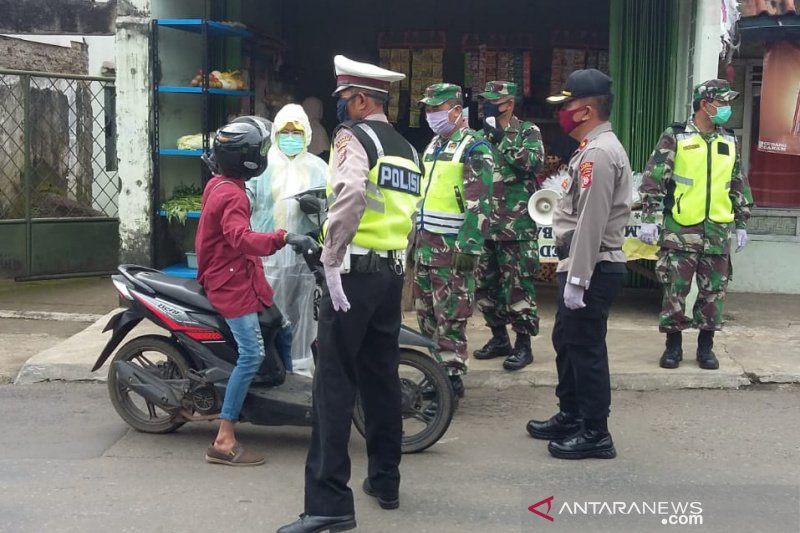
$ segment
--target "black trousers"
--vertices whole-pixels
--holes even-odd
[[[606,340],[608,315],[611,305],[621,288],[625,270],[625,264],[602,262],[596,266],[588,289],[584,295],[585,309],[571,310],[564,306],[563,296],[567,272],[557,274],[559,288],[556,318],[552,336],[553,345],[556,352],[556,363],[559,380],[556,392],[562,411],[579,415],[588,420],[604,420],[608,417],[610,408],[610,381]]]
[[[369,274],[351,273],[342,275],[343,288],[352,307],[346,312],[334,312],[328,290],[324,289],[320,304],[318,332],[318,352],[313,387],[312,435],[305,468],[305,513],[313,515],[334,516],[354,513],[353,493],[348,486],[351,470],[348,448],[356,391],[360,396],[365,410],[369,477],[374,490],[387,497],[393,497],[399,491],[402,425],[400,383],[398,374],[399,356],[398,338],[401,319],[401,301],[403,277],[389,270],[386,260],[381,259],[379,272]]]

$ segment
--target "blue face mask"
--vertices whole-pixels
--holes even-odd
[[[294,132],[292,133],[278,133],[277,137],[278,147],[286,156],[293,157],[299,154],[305,147],[305,139],[303,134],[299,132]]]
[[[337,101],[337,107],[336,111],[337,119],[340,123],[346,122],[348,119],[347,104],[350,99],[348,98],[339,98]]]

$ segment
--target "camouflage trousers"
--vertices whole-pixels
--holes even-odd
[[[468,355],[466,337],[466,321],[472,314],[474,305],[475,277],[473,272],[459,272],[451,267],[439,267],[424,265],[417,263],[416,268],[413,293],[420,331],[437,343],[438,348],[435,352],[436,359],[448,368],[451,375],[465,373]]]
[[[658,251],[658,260],[656,266],[656,275],[663,288],[663,300],[659,323],[659,330],[664,333],[675,332],[694,327],[704,330],[720,330],[723,324],[723,309],[725,293],[730,276],[730,262],[728,254],[710,254],[664,249]],[[691,288],[692,279],[696,277],[698,295],[692,311],[692,320],[686,316],[686,298]]]
[[[539,267],[538,241],[496,241],[486,240],[476,274],[478,280],[476,291],[477,306],[483,314],[486,324],[490,327],[503,327],[510,324],[516,333],[534,336],[539,333],[539,320],[536,302],[536,293],[534,278]]]

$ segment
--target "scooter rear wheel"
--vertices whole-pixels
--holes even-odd
[[[413,350],[401,349],[399,374],[401,383],[403,430],[401,450],[405,454],[421,452],[434,444],[447,432],[454,413],[456,400],[449,378],[444,368],[428,355]],[[359,397],[355,407],[353,420],[356,428],[362,436],[366,436],[365,414]],[[430,409],[432,402],[435,402],[435,409]]]
[[[107,381],[110,398],[115,409],[122,419],[133,428],[141,432],[161,434],[172,432],[184,425],[185,421],[178,421],[176,415],[165,412],[129,389],[117,378],[115,361],[123,361],[135,363],[153,372],[162,379],[186,379],[190,367],[185,357],[169,338],[158,335],[146,335],[134,339],[122,346],[112,360]]]

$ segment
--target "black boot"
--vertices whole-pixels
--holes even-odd
[[[473,352],[473,356],[477,359],[481,360],[507,356],[511,353],[512,349],[508,335],[505,326],[500,327],[492,327],[493,337],[480,349]]]
[[[511,371],[519,370],[532,363],[534,359],[531,349],[531,343],[530,336],[526,334],[518,334],[513,352],[507,357],[503,363],[504,369]]]
[[[465,387],[461,375],[449,375],[450,382],[455,396],[455,408],[457,409],[459,404],[459,400],[465,396]],[[432,399],[428,405],[428,406],[423,409],[422,413],[426,418],[431,419],[436,416],[438,408],[438,402],[436,399]],[[431,394],[432,395],[433,388],[431,386]]]
[[[531,437],[538,439],[549,440],[556,440],[565,438],[583,430],[583,420],[579,415],[560,411],[557,414],[545,421],[530,420],[527,425],[526,428]]]
[[[456,398],[460,399],[465,396],[465,387],[462,378],[460,374],[450,375],[449,378]]]
[[[713,348],[714,330],[700,330],[698,338],[697,360],[700,368],[705,369],[719,369],[719,363],[712,349]]]
[[[673,369],[678,368],[679,364],[683,357],[682,346],[682,333],[678,331],[667,333],[666,341],[666,348],[661,357],[659,363],[659,367],[667,369]]]

